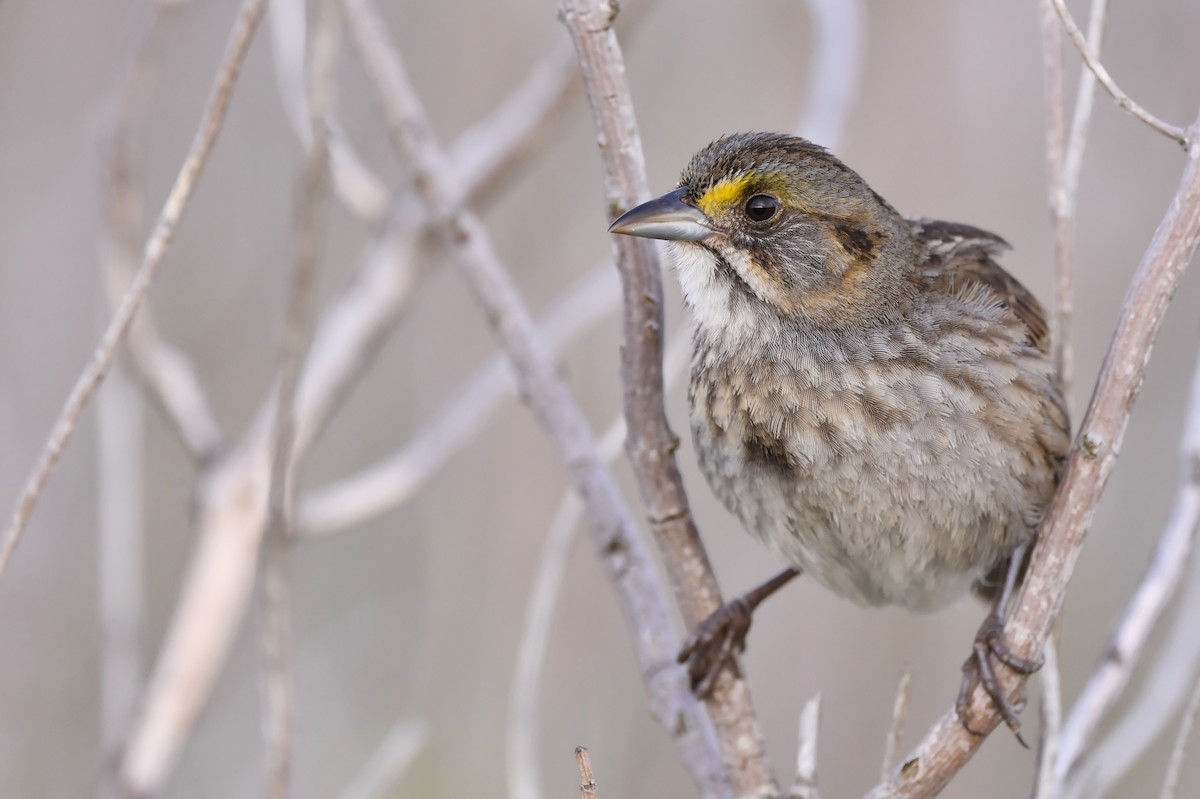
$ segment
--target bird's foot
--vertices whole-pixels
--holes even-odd
[[[697,625],[685,641],[677,657],[678,664],[687,663],[690,682],[693,693],[700,698],[710,694],[720,673],[728,662],[737,671],[737,655],[744,651],[746,639],[752,622],[752,607],[745,597],[738,597],[725,604]]]
[[[1014,671],[1024,675],[1032,675],[1044,665],[1040,660],[1032,660],[1015,655],[1008,647],[1004,637],[1004,625],[999,615],[992,611],[977,632],[972,653],[963,664],[963,678],[955,706],[958,717],[966,730],[975,735],[983,735],[972,726],[969,718],[970,698],[977,685],[981,685],[1007,725],[1022,746],[1029,747],[1020,733],[1019,711],[1024,707],[1023,697],[1015,705],[1006,696],[995,674],[994,661],[998,661]]]

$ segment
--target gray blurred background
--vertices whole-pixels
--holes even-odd
[[[510,401],[473,443],[408,504],[357,528],[293,548],[293,658],[298,708],[295,797],[335,797],[398,718],[422,719],[429,741],[388,796],[495,796],[504,790],[504,717],[522,614],[547,527],[566,484],[550,448],[526,409]],[[0,6],[0,509],[7,511],[106,318],[97,266],[101,187],[98,122],[130,38],[137,3],[5,0]],[[1005,236],[1015,248],[1003,263],[1050,304],[1052,257],[1045,185],[1041,59],[1036,2],[928,0],[918,3],[870,2],[862,83],[839,154],[902,212],[976,224]],[[166,335],[193,356],[225,427],[236,434],[248,425],[272,379],[301,152],[278,97],[265,25],[253,47],[220,142],[151,295]],[[92,408],[58,468],[0,590],[0,796],[71,797],[89,794],[103,766],[99,710],[96,414]],[[790,780],[799,708],[816,691],[824,697],[819,767],[826,797],[856,796],[875,782],[897,679],[908,662],[915,672],[906,748],[951,701],[982,607],[970,601],[930,617],[861,610],[803,579],[758,613],[745,662],[775,765]],[[653,190],[667,190],[691,153],[721,133],[793,126],[809,71],[811,22],[799,0],[728,3],[658,0],[628,45],[628,66]],[[578,789],[572,747],[589,745],[603,797],[692,796],[692,786],[661,729],[650,719],[612,589],[581,537],[555,617],[543,690],[539,740],[545,795],[570,796]],[[1119,463],[1068,596],[1061,651],[1066,699],[1078,692],[1143,569],[1175,491],[1181,416],[1197,344],[1200,274],[1186,276],[1163,329]],[[304,465],[303,485],[316,486],[370,465],[418,432],[494,349],[488,326],[450,262],[438,264],[395,334]],[[1178,182],[1182,153],[1099,95],[1079,196],[1075,419],[1080,418],[1128,280]],[[565,35],[551,2],[401,2],[382,8],[444,142],[486,113]],[[588,112],[577,101],[556,140],[484,217],[531,308],[542,309],[609,252],[596,150]],[[168,797],[252,797],[262,793],[261,670],[252,613],[166,791]],[[1104,55],[1109,69],[1131,95],[1168,122],[1190,124],[1200,100],[1200,4],[1187,0],[1113,4]],[[238,4],[217,0],[189,5],[165,30],[161,71],[146,135],[147,227],[162,203],[195,128]],[[152,409],[146,415],[144,667],[148,672],[170,619],[194,539],[188,510],[195,468]],[[779,567],[716,502],[696,470],[689,441],[679,454],[700,527],[726,593],[741,592]],[[598,431],[618,412],[617,321],[613,318],[568,351],[562,369]],[[396,185],[403,179],[352,51],[343,47],[338,92],[340,119],[368,162]],[[1000,731],[945,793],[952,797],[1024,797],[1032,778],[1033,756]],[[320,270],[322,297],[344,285],[371,231],[334,203]],[[1158,790],[1169,739],[1135,771],[1117,795],[1143,796]],[[676,431],[687,431],[683,389],[673,390],[668,407]],[[1183,796],[1200,795],[1200,755],[1185,772]],[[669,281],[668,327],[685,323],[674,282]],[[1078,59],[1066,53],[1071,98]]]

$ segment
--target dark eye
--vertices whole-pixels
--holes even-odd
[[[745,208],[746,215],[752,222],[765,222],[771,219],[778,213],[780,206],[779,201],[773,197],[764,194],[760,194],[751,197],[747,202]]]

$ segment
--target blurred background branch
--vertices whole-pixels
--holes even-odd
[[[685,624],[718,598],[680,482],[701,484],[686,453],[678,473],[656,382],[668,387],[687,364],[687,329],[666,336],[676,299],[651,249],[634,254],[642,270],[623,292],[637,313],[625,322],[625,387],[614,381],[616,287],[602,215],[649,195],[609,3],[567,3],[567,22],[584,49],[603,128],[595,135],[583,112],[576,46],[543,8],[347,4],[377,34],[390,27],[431,117],[406,115],[409,146],[438,129],[459,131],[441,154],[404,145],[392,153],[367,99],[381,73],[349,62],[325,64],[339,97],[314,102],[307,80],[320,27],[313,3],[283,0],[270,4],[270,53],[251,54],[204,194],[190,197],[262,5],[245,3],[199,135],[184,124],[234,7],[144,0],[127,20],[45,25],[50,8],[0,5],[0,51],[38,59],[21,40],[56,42],[78,57],[120,51],[103,102],[96,163],[71,157],[72,108],[88,108],[87,65],[0,73],[0,175],[0,262],[40,267],[0,272],[0,354],[14,379],[0,383],[0,425],[17,463],[32,446],[25,421],[45,418],[62,365],[78,359],[91,317],[58,309],[70,286],[89,302],[106,293],[114,320],[43,449],[0,552],[0,709],[19,731],[0,744],[0,775],[19,795],[78,795],[106,754],[104,791],[123,796],[260,796],[265,754],[274,795],[384,797],[403,779],[427,796],[478,794],[505,767],[511,799],[536,799],[569,776],[558,748],[584,739],[603,747],[608,795],[687,794],[689,778],[711,797],[775,791],[765,746],[800,752],[794,795],[816,795],[816,704],[806,705],[795,742],[800,697],[823,693],[821,786],[826,796],[860,794],[876,769],[875,756],[843,741],[888,724],[884,782],[870,796],[930,796],[976,746],[943,719],[914,754],[898,760],[906,726],[933,715],[955,677],[939,653],[970,638],[976,607],[925,620],[877,619],[802,585],[764,618],[744,665],[764,703],[755,714],[740,687],[714,704],[723,745],[672,661],[679,631],[664,580],[618,487],[642,491],[652,528],[673,539],[666,564],[681,586]],[[629,54],[629,77],[650,152],[652,186],[670,186],[683,155],[734,129],[792,127],[840,153],[909,207],[994,227],[1019,245],[1015,269],[1042,296],[1056,290],[1058,343],[1073,326],[1080,375],[1094,371],[1122,283],[1158,202],[1107,204],[1117,180],[1123,197],[1161,194],[1177,162],[1134,151],[1121,115],[1092,108],[1096,82],[1156,130],[1183,142],[1195,133],[1157,120],[1115,86],[1099,59],[1108,4],[1091,0],[1086,41],[1060,0],[1043,0],[1046,175],[1039,175],[1035,74],[1012,55],[1036,35],[1035,17],[939,1],[927,16],[871,6],[858,2],[778,0],[750,13],[715,6],[648,14],[665,3],[626,2],[615,25],[646,40]],[[1036,797],[1188,794],[1196,758],[1185,758],[1200,662],[1200,584],[1193,549],[1198,491],[1193,397],[1179,488],[1146,574],[1076,580],[1057,669],[1047,669]],[[1093,506],[1119,445],[1141,466],[1122,470],[1098,545],[1135,563],[1155,541],[1125,530],[1150,523],[1148,495],[1172,487],[1155,455],[1174,434],[1174,408],[1120,442],[1149,341],[1194,240],[1195,193],[1184,185],[1138,280],[1158,294],[1124,322],[1072,472],[1077,490],[1063,506],[1010,631],[1032,651],[1044,640]],[[312,286],[313,332],[305,355],[278,356],[274,327],[292,272],[286,244],[311,193],[290,177],[319,160],[328,143],[328,291]],[[518,385],[467,295],[436,267],[465,253],[483,281],[510,347],[525,348],[524,370],[574,407],[552,425],[576,447],[563,463],[506,404]],[[1173,31],[1187,31],[1197,10],[1172,2],[1130,24],[1155,47],[1138,51],[1114,25],[1107,53],[1146,104],[1181,116],[1181,87],[1153,82]],[[289,588],[264,604],[265,620],[298,628],[272,639],[273,730],[259,751],[250,640],[237,638],[256,586]],[[85,470],[66,459],[15,570],[4,570],[49,474],[119,346],[124,354],[99,397],[94,456]],[[704,490],[694,507],[723,578],[745,583],[764,570]],[[954,782],[972,796],[1007,796],[1030,779],[1028,757],[998,743]],[[595,527],[608,573],[622,591],[640,671],[632,664],[591,558],[571,558],[574,528],[597,515],[616,522],[617,536]],[[1179,327],[1147,375],[1158,404],[1172,401],[1186,378]],[[196,134],[193,149],[143,255],[145,197],[171,184],[177,139]],[[611,417],[617,394],[649,388],[629,401],[633,470],[615,463],[625,419],[612,420],[598,443],[576,433]],[[1056,280],[1037,252],[1045,227],[1029,200],[1043,177],[1049,186]],[[1067,123],[1061,23],[1085,61]],[[79,171],[102,190],[100,210],[70,217]],[[104,279],[91,285],[68,267],[96,245]],[[1121,618],[1093,674],[1086,653],[1101,649],[1109,612]],[[168,243],[179,264],[146,296]],[[353,530],[320,546],[294,547],[289,529],[309,537]],[[142,645],[158,649],[148,684],[141,683]],[[624,187],[601,203],[594,186],[603,175]],[[643,679],[662,733],[645,715],[636,679]],[[596,170],[594,138],[621,169]],[[306,699],[297,726],[289,723],[293,687]],[[27,229],[40,231],[33,258],[19,250]],[[913,671],[892,696],[895,670],[915,658]],[[145,415],[130,377],[161,413]],[[1195,56],[1186,50],[1168,68],[1180,75]],[[1084,145],[1098,151],[1081,181]],[[597,485],[614,507],[596,512]],[[29,110],[35,96],[58,116]],[[845,657],[868,640],[871,657]],[[954,31],[992,29],[983,41]],[[563,487],[574,479],[592,505]],[[1177,284],[1194,307],[1195,284]],[[545,308],[534,328],[525,307]],[[1080,699],[1054,710],[1081,683]],[[185,203],[190,219],[171,239]],[[681,394],[664,392],[673,415]]]

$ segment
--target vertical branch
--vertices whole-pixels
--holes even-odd
[[[379,16],[368,0],[344,0],[349,30],[381,104],[394,149],[412,164],[415,185],[448,249],[453,252],[515,370],[525,401],[554,443],[558,455],[585,504],[594,541],[623,598],[628,622],[636,628],[636,649],[653,712],[670,731],[686,765],[709,795],[725,796],[728,791],[705,718],[684,683],[683,671],[673,665],[673,633],[668,602],[657,581],[651,554],[610,472],[606,469],[580,409],[556,373],[529,314],[479,220],[459,204],[453,171],[436,139],[400,59],[388,41]]]
[[[691,515],[674,455],[678,442],[667,423],[662,394],[662,341],[663,321],[661,272],[654,244],[641,238],[616,236],[613,247],[624,290],[624,326],[621,373],[628,433],[626,448],[666,571],[686,625],[693,627],[720,607],[722,600],[716,580]],[[617,5],[601,0],[560,0],[560,14],[574,42],[592,112],[600,149],[610,219],[649,197],[643,156],[619,45],[612,27]],[[753,709],[748,686],[730,665],[724,667],[705,702],[718,732],[723,756],[738,796],[774,795],[779,791],[766,759],[765,744]]]
[[[886,779],[889,773],[895,764],[903,735],[911,691],[912,675],[911,666],[907,664],[899,681],[893,705],[892,720],[885,743],[885,747],[881,767],[881,779]]]
[[[98,479],[99,483],[98,554],[101,691],[100,698],[102,746],[108,748],[119,741],[141,685],[141,642],[143,619],[143,436],[144,407],[136,389],[122,369],[118,368],[98,398]]]
[[[1046,118],[1046,168],[1055,252],[1055,320],[1053,342],[1053,353],[1056,371],[1065,390],[1070,381],[1070,358],[1069,335],[1073,299],[1071,286],[1072,276],[1071,228],[1063,169],[1066,134],[1064,104],[1064,80],[1062,31],[1051,0],[1040,0]]]
[[[1177,794],[1182,766],[1194,725],[1200,712],[1200,675],[1198,675],[1191,695],[1183,712],[1176,738],[1164,777],[1160,799],[1175,799]]]
[[[244,0],[199,128],[153,231],[146,244],[139,269],[70,394],[22,491],[0,545],[0,578],[4,574],[43,489],[71,436],[84,409],[110,367],[117,348],[128,330],[151,285],[172,240],[175,229],[192,195],[222,126],[240,69],[265,6],[265,0]]]
[[[320,0],[312,44],[307,89],[311,136],[302,175],[295,233],[293,266],[280,352],[279,391],[272,439],[263,576],[263,614],[262,633],[266,670],[265,726],[268,749],[268,797],[284,799],[289,795],[294,710],[288,656],[289,587],[287,577],[287,556],[294,519],[295,399],[312,326],[316,264],[318,256],[321,221],[328,177],[330,137],[327,116],[330,108],[337,39],[337,10],[333,0]]]
[[[553,610],[558,605],[559,591],[576,531],[585,509],[576,494],[568,491],[562,499],[549,528],[527,603],[510,691],[506,736],[506,773],[509,799],[541,799],[536,743],[537,711]],[[664,360],[665,385],[669,389],[683,372],[689,361],[691,345],[689,332],[682,328],[669,343]],[[620,454],[626,433],[624,416],[619,414],[607,427],[599,442],[600,454],[609,465]]]
[[[816,764],[821,701],[821,697],[818,693],[806,703],[800,714],[796,776],[788,795],[788,799],[820,799]]]
[[[1063,78],[1064,74],[1062,27],[1052,0],[1041,0],[1041,17],[1047,128],[1047,179],[1054,240],[1056,269],[1054,355],[1057,372],[1064,391],[1069,391],[1073,378],[1071,332],[1073,313],[1074,224],[1078,183],[1097,82],[1096,74],[1084,67],[1078,86],[1068,139],[1065,122]],[[1092,52],[1099,53],[1102,44],[1107,10],[1107,0],[1092,0],[1089,19],[1088,44]]]
[[[1055,774],[1058,761],[1062,716],[1061,681],[1057,648],[1053,637],[1046,642],[1044,650],[1044,662],[1040,674],[1042,685],[1042,696],[1040,708],[1041,724],[1036,773],[1032,799],[1058,799],[1061,795],[1061,787],[1057,782]]]

